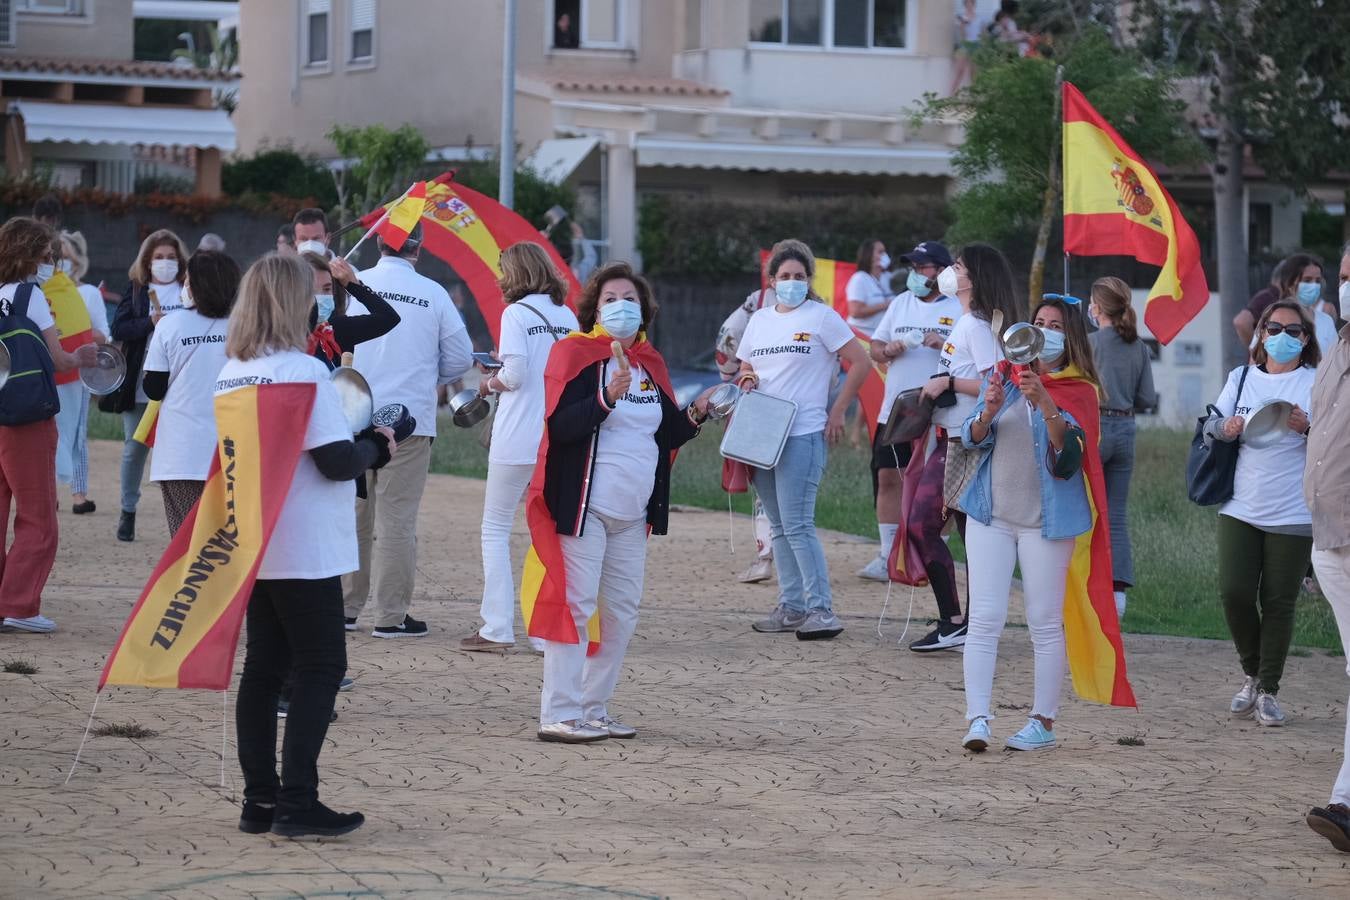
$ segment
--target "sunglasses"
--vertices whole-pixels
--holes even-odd
[[[1082,302],[1081,298],[1078,298],[1071,295],[1054,293],[1042,293],[1043,300],[1059,300],[1071,306],[1079,306]]]
[[[1270,322],[1266,324],[1265,329],[1266,334],[1270,336],[1276,336],[1283,332],[1296,339],[1304,335],[1305,329],[1303,325],[1299,324],[1293,324],[1283,325],[1279,323]]]

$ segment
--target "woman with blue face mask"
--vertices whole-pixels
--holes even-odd
[[[1279,288],[1279,299],[1296,301],[1307,310],[1313,321],[1315,337],[1321,353],[1325,355],[1336,342],[1337,333],[1334,315],[1335,311],[1323,295],[1324,274],[1320,261],[1308,254],[1294,254],[1282,263],[1282,276]],[[1254,336],[1254,342],[1264,341],[1265,337],[1258,329]]]
[[[1234,369],[1214,406],[1221,412],[1206,422],[1206,439],[1240,442],[1232,499],[1220,507],[1218,524],[1219,588],[1229,629],[1239,656],[1244,676],[1228,712],[1235,718],[1254,718],[1260,726],[1282,726],[1287,719],[1276,698],[1293,634],[1296,599],[1310,560],[1312,547],[1311,517],[1302,489],[1310,424],[1308,414],[1316,367],[1321,357],[1308,307],[1296,300],[1280,300],[1266,309],[1257,325],[1257,343],[1249,365]],[[1292,404],[1282,436],[1256,445],[1245,442],[1246,423],[1255,411],[1276,400]]]
[[[332,369],[340,365],[342,353],[352,352],[359,343],[377,338],[391,331],[401,321],[398,312],[377,293],[364,285],[346,260],[340,257],[329,259],[313,253],[302,253],[302,257],[313,270],[315,303],[310,315],[311,333],[308,344],[309,352]]]
[[[800,640],[830,639],[844,630],[833,610],[828,569],[814,523],[816,496],[826,463],[826,444],[836,442],[844,431],[844,415],[871,367],[867,352],[837,311],[812,296],[810,285],[816,262],[809,248],[798,240],[786,240],[775,245],[767,271],[777,302],[754,313],[736,350],[741,366],[736,383],[796,403],[797,411],[777,464],[773,469],[754,469],[752,477],[769,519],[779,588],[778,604],[769,616],[752,624],[754,630],[767,633],[795,632]],[[849,365],[849,373],[832,407],[827,409],[829,394],[841,358]]]

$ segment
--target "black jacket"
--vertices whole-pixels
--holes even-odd
[[[358,282],[354,282],[346,287],[349,299],[356,299],[366,307],[367,315],[335,315],[327,322],[332,328],[334,341],[343,352],[353,352],[358,344],[378,338],[391,331],[401,320],[397,311],[375,291]],[[329,359],[322,346],[316,347],[314,355],[331,368],[339,364],[341,360]],[[310,326],[312,332],[317,325],[317,312],[311,309]]]
[[[613,360],[607,359],[583,369],[566,385],[555,409],[548,419],[548,449],[545,465],[544,497],[559,533],[580,536],[583,531],[601,426],[612,410],[601,395],[602,378]],[[658,450],[654,485],[647,509],[647,521],[653,534],[666,534],[668,525],[670,484],[670,453],[698,434],[699,426],[662,391],[661,396],[662,422],[655,434]]]
[[[98,400],[98,408],[104,412],[119,413],[133,409],[136,404],[136,395],[148,342],[154,327],[150,317],[149,286],[132,283],[125,290],[110,325],[110,338],[120,343],[127,367],[125,379],[118,390]]]

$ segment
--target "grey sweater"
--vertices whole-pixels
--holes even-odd
[[[1153,382],[1148,346],[1140,339],[1127,344],[1114,329],[1107,326],[1089,335],[1095,363],[1102,381],[1103,398],[1102,407],[1107,409],[1144,411],[1154,408],[1158,401]]]

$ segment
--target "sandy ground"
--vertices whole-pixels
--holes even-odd
[[[961,657],[953,652],[921,657],[897,646],[910,591],[897,589],[878,637],[884,589],[852,577],[873,547],[852,537],[825,535],[844,635],[830,643],[752,634],[748,622],[775,602],[772,587],[738,585],[732,576],[749,562],[749,523],[737,521],[738,553],[729,556],[727,516],[679,510],[668,537],[652,540],[643,616],[613,708],[641,732],[638,740],[569,748],[535,741],[541,661],[528,652],[468,655],[452,648],[475,625],[481,580],[477,531],[482,483],[433,475],[422,509],[420,575],[414,611],[434,628],[424,640],[381,641],[363,630],[348,637],[355,692],[344,694],[320,764],[326,803],[366,813],[367,826],[343,839],[308,844],[236,831],[240,780],[230,744],[221,787],[222,699],[213,693],[114,689],[103,695],[95,724],[136,723],[158,732],[150,738],[91,737],[70,785],[63,785],[89,712],[99,668],[166,539],[158,490],[147,486],[134,545],[115,541],[118,444],[100,443],[93,450],[94,516],[61,515],[62,549],[43,607],[61,626],[53,636],[0,634],[0,660],[28,659],[41,669],[35,676],[0,674],[0,894],[8,897],[583,896],[766,896],[1219,897],[1350,896],[1350,861],[1303,825],[1306,808],[1323,801],[1340,760],[1347,684],[1343,661],[1319,654],[1291,659],[1282,694],[1292,720],[1286,729],[1261,729],[1225,715],[1238,670],[1232,647],[1218,642],[1129,636],[1127,646],[1140,712],[1094,706],[1066,696],[1058,729],[1060,748],[1047,754],[963,753]],[[1025,628],[1008,629],[995,690],[998,739],[1019,728],[1030,698],[1031,651]],[[908,641],[935,610],[931,594],[919,591]]]

